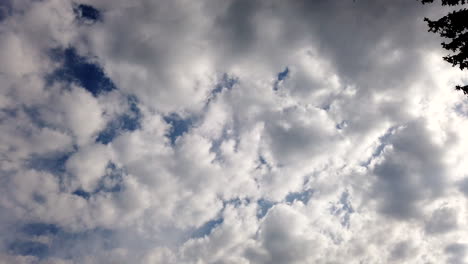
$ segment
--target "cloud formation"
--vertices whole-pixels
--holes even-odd
[[[242,0],[164,1],[87,0],[80,2],[56,0],[20,0],[0,2],[0,236],[0,263],[252,263],[265,264],[302,263],[467,263],[467,234],[463,227],[467,224],[468,168],[464,159],[468,153],[467,100],[450,88],[467,80],[466,75],[443,62],[438,39],[427,32],[423,16],[435,16],[446,10],[403,1],[254,1]]]

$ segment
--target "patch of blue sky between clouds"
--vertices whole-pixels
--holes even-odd
[[[274,205],[278,203],[271,201],[262,198],[257,201],[258,210],[257,208],[257,218],[259,219],[263,218]]]
[[[313,189],[309,189],[301,192],[292,192],[287,195],[284,199],[284,202],[290,204],[296,201],[300,201],[305,204],[307,204],[311,198],[313,194]],[[266,199],[260,198],[262,199],[257,200],[257,207],[258,205],[257,213],[257,217],[258,219],[262,219],[268,212],[271,208],[277,204],[278,204],[278,202],[272,201]]]
[[[212,95],[215,95],[222,92],[224,88],[229,90],[232,89],[235,84],[239,82],[239,80],[237,77],[233,76],[231,76],[225,73],[222,78],[220,83],[218,83],[215,87],[212,92]]]
[[[0,2],[0,22],[1,22],[6,19],[6,18],[12,14],[12,5],[11,0],[3,0],[1,1]]]
[[[105,74],[101,66],[91,61],[90,59],[78,54],[75,48],[72,47],[64,49],[53,49],[50,53],[52,59],[63,64],[62,66],[46,77],[50,83],[57,81],[69,83],[74,83],[84,88],[96,97],[101,94],[116,89],[114,83]]]
[[[348,125],[347,121],[345,120],[341,122],[336,125],[336,129],[341,130],[345,129]]]
[[[259,160],[260,164],[264,165],[268,165],[268,164],[264,157],[260,155],[259,158]]]
[[[65,150],[49,152],[47,153],[37,154],[33,153],[23,160],[23,164],[26,168],[50,173],[59,177],[59,179],[61,182],[66,171],[65,164],[70,157],[77,151],[77,146],[73,146]],[[28,117],[30,122],[39,128],[50,127],[50,125],[42,119],[38,109],[31,107],[22,107],[21,109],[17,109],[10,111],[10,115],[16,116],[18,111],[22,111]]]
[[[286,66],[285,70],[279,73],[278,74],[277,80],[280,81],[285,80],[288,76],[289,72],[289,68],[287,67]]]
[[[242,205],[246,205],[250,204],[251,200],[251,199],[247,197],[248,198],[236,198],[228,200],[223,201],[223,210],[227,205],[231,205],[235,207],[236,208]]]
[[[111,142],[116,137],[121,133],[125,131],[134,131],[141,128],[141,121],[142,115],[140,110],[138,106],[138,99],[134,96],[128,96],[129,111],[121,115],[115,119],[110,121],[107,125],[105,129],[99,133],[95,141],[103,144],[107,144]]]
[[[36,222],[31,223],[22,224],[16,229],[17,234],[15,239],[11,241],[6,241],[8,246],[8,251],[16,255],[29,256],[33,256],[41,259],[49,256],[50,252],[50,248],[48,244],[40,242],[33,238],[40,236],[43,237],[52,237],[58,234],[61,230],[57,225],[46,223]]]
[[[30,223],[25,225],[21,228],[22,233],[31,236],[54,235],[57,234],[60,230],[60,229],[57,225],[44,223]]]
[[[91,197],[91,193],[83,190],[82,189],[78,189],[74,191],[73,190],[72,194],[83,198],[83,199],[87,200]]]
[[[211,92],[211,93],[207,101],[205,106],[207,106],[217,95],[221,93],[225,90],[231,90],[238,82],[239,84],[239,78],[230,75],[226,73],[224,73],[220,81]]]
[[[189,130],[193,125],[195,121],[195,117],[183,117],[176,113],[173,113],[163,117],[164,121],[171,126],[171,127],[167,135],[167,136],[170,140],[171,144],[174,145],[178,137],[182,136],[184,134],[189,131]]]
[[[59,258],[69,259],[75,256],[77,251],[91,255],[96,255],[105,250],[110,250],[119,247],[119,241],[117,238],[118,232],[114,230],[102,228],[96,228],[80,232],[60,232],[55,238],[50,247],[51,256],[61,257]]]
[[[234,145],[233,147],[236,152],[238,151],[239,140],[238,136],[235,135],[235,131],[231,130],[232,131],[228,132],[230,128],[228,127],[224,127],[222,131],[222,133],[220,137],[211,141],[211,143],[210,152],[215,154],[215,160],[221,163],[223,163],[224,159],[223,158],[222,152],[220,148],[223,142],[227,140],[232,140],[234,141]]]
[[[90,192],[86,191],[82,189],[73,190],[72,194],[83,198],[88,200],[92,196],[101,193],[113,193],[122,191],[124,187],[123,179],[125,175],[125,169],[117,167],[118,166],[110,161],[106,169],[106,173],[100,180],[96,189]]]
[[[213,230],[224,222],[224,219],[221,217],[217,217],[217,218],[210,220],[206,222],[201,226],[197,228],[191,233],[190,238],[202,238],[202,237],[210,235]],[[243,205],[247,205],[250,204],[251,200],[250,198],[236,198],[232,199],[223,201],[223,210],[229,205],[234,206],[232,207],[237,208]]]
[[[313,190],[311,189],[310,189],[300,192],[292,192],[288,194],[285,198],[285,201],[288,203],[293,203],[296,201],[300,201],[305,204],[307,204],[311,198],[313,194]]]
[[[15,255],[28,256],[32,256],[40,258],[43,258],[49,255],[49,246],[46,244],[34,241],[28,240],[16,240],[18,241],[11,242],[8,247],[9,252],[14,254]]]
[[[347,228],[351,227],[350,226],[351,215],[355,212],[350,200],[350,195],[348,190],[347,190],[342,193],[338,202],[338,203],[332,205],[330,209],[330,213],[340,218],[340,222],[343,227]]]
[[[30,107],[24,106],[20,109],[13,110],[15,111],[14,116],[16,116],[16,111],[23,111],[32,123],[38,127],[43,128],[48,126],[51,124],[49,124],[42,119],[44,118],[42,118],[38,108],[34,107]]]
[[[29,256],[33,256],[42,259],[53,257],[57,257],[65,259],[69,259],[73,257],[77,250],[91,255],[98,252],[103,249],[111,249],[117,247],[117,241],[115,238],[116,234],[114,230],[100,228],[96,228],[79,232],[73,232],[67,231],[54,224],[38,222],[34,223],[21,224],[17,230],[16,238],[10,241],[6,241],[8,251],[16,255]],[[37,240],[39,236],[44,238],[44,243]]]
[[[280,83],[286,79],[289,75],[290,72],[288,67],[286,67],[283,71],[278,73],[277,75],[277,79],[275,81],[274,85],[273,90],[277,91],[279,88]]]
[[[395,134],[396,130],[401,126],[391,126],[385,133],[385,134],[378,139],[379,144],[372,154],[370,158],[360,164],[362,166],[367,168],[375,158],[381,155],[387,145],[389,145],[390,140],[391,136]]]
[[[196,229],[192,232],[191,238],[201,238],[210,235],[213,230],[218,226],[223,223],[224,219],[222,218],[218,218],[213,220],[208,221],[200,227]]]
[[[99,21],[102,21],[102,14],[99,10],[94,7],[90,5],[84,4],[75,4],[73,8],[73,10],[77,20],[84,23],[88,24],[92,24]]]
[[[39,155],[31,155],[25,162],[26,167],[32,169],[39,171],[43,171],[51,173],[55,175],[65,173],[66,170],[65,165],[66,162],[74,152],[66,152],[64,153],[61,152],[57,153],[51,153]]]
[[[269,170],[273,169],[272,168],[271,166],[261,154],[258,158],[258,167],[257,165],[256,169],[267,168]]]

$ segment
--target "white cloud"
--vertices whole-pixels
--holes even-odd
[[[442,14],[439,9],[405,1],[268,1],[133,1],[88,0],[82,2],[98,9],[102,19],[93,23],[80,23],[72,10],[81,7],[68,1],[8,1],[8,16],[0,21],[0,213],[0,233],[7,238],[0,245],[0,263],[395,263],[463,263],[466,258],[466,214],[467,180],[466,100],[450,88],[467,76],[443,62],[438,39],[428,33],[422,17]],[[80,86],[70,70],[70,82],[53,77],[63,66],[61,60],[50,56],[52,49],[63,50],[72,47],[90,63],[98,64],[117,89],[95,95]],[[52,225],[56,231],[24,230],[28,223]],[[96,142],[101,132],[114,128],[119,127],[106,143]],[[181,117],[177,122],[167,122],[168,115]],[[138,124],[128,129],[128,117]],[[288,73],[279,80],[279,72]],[[87,73],[90,81],[97,76]]]
[[[104,176],[106,168],[111,160],[110,159],[109,151],[105,146],[98,144],[93,144],[95,145],[81,147],[78,152],[73,154],[66,162],[66,168],[68,172],[72,174],[76,182],[76,189],[80,188],[86,191],[91,192],[95,190],[97,186],[99,179]]]

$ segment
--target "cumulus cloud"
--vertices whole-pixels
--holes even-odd
[[[0,263],[350,263],[466,263],[466,200],[468,196],[467,163],[467,99],[450,88],[466,79],[466,75],[443,62],[438,38],[428,33],[422,17],[441,14],[448,10],[402,1],[284,1],[210,0],[142,1],[87,0],[81,1],[23,0],[0,3],[0,235]]]

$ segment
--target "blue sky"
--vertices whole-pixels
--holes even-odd
[[[441,40],[428,32],[422,17],[439,17],[443,10],[437,6],[405,1],[249,1],[245,0],[213,1],[134,1],[88,0],[83,2],[55,0],[22,0],[0,2],[0,237],[0,263],[178,263],[225,263],[279,264],[288,263],[468,263],[467,217],[467,157],[468,105],[465,98],[451,87],[467,80],[467,75],[442,61]]]

